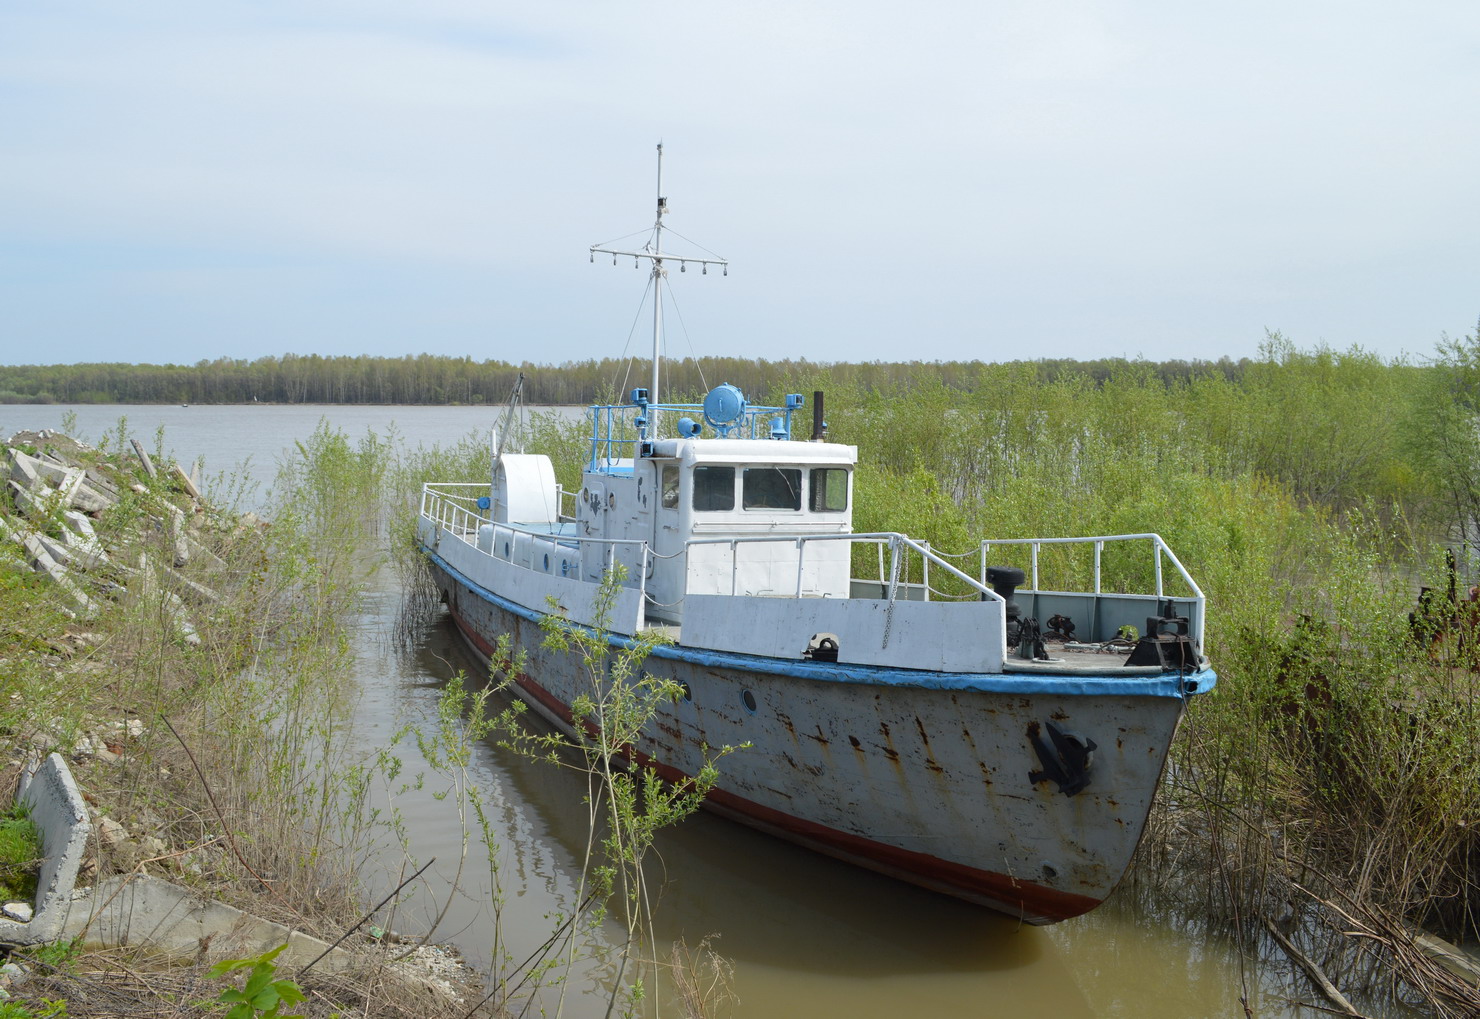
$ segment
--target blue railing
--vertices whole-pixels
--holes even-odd
[[[666,415],[670,433],[682,438],[699,437],[707,430],[718,437],[760,439],[790,439],[793,415],[804,404],[801,394],[787,394],[785,406],[750,405],[736,387],[721,386],[710,392],[702,404],[669,404],[649,403],[646,389],[633,389],[628,403],[619,405],[593,405],[588,412],[592,424],[590,470],[599,470],[625,459],[637,459],[638,444],[657,437],[658,415]]]

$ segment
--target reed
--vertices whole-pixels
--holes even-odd
[[[976,537],[1158,531],[1199,579],[1210,601],[1208,647],[1221,681],[1212,695],[1194,700],[1173,749],[1168,778],[1131,884],[1167,893],[1181,911],[1279,953],[1262,924],[1320,912],[1313,897],[1346,890],[1359,908],[1456,939],[1475,938],[1480,910],[1477,674],[1480,628],[1465,596],[1476,534],[1480,338],[1446,345],[1439,362],[1419,372],[1357,352],[1299,351],[1276,335],[1239,383],[1216,375],[1178,384],[1131,365],[1098,384],[1068,375],[1046,384],[1019,366],[983,366],[976,390],[967,396],[927,381],[906,394],[830,394],[833,438],[860,446],[856,524],[864,531],[898,520],[942,551],[963,551]],[[1109,585],[1123,589],[1137,580],[1135,563],[1105,564]],[[1420,583],[1438,591],[1433,612],[1409,625]],[[1459,603],[1447,600],[1445,549],[1459,556]],[[1305,880],[1313,895],[1292,890]]]

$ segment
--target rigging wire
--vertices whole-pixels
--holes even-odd
[[[599,248],[645,234],[651,234],[653,227],[647,227],[628,234],[592,245],[591,248]]]
[[[685,342],[699,374],[701,385],[701,392],[708,392],[709,388],[698,357],[694,349],[691,338],[688,332],[672,286],[668,290],[669,301],[678,318]],[[664,339],[666,347],[666,334]]]
[[[631,347],[638,323],[641,319],[648,295],[652,289],[652,277],[649,273],[647,285],[641,298],[626,340],[620,356],[628,356],[628,352]],[[632,366],[637,356],[634,351],[628,358],[625,370],[622,375],[622,380],[612,399],[617,400],[626,392],[626,388]]]
[[[671,233],[691,244],[713,257],[722,261],[727,261],[724,257],[679,233],[671,228],[665,226],[665,232]],[[676,257],[682,260],[683,256],[670,256],[670,254],[665,252],[663,258]]]

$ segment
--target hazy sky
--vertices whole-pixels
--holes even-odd
[[[1297,342],[1426,355],[1442,335],[1472,332],[1480,306],[1480,3],[1460,2],[1066,0],[949,2],[458,0],[138,0],[132,3],[0,0],[0,362],[176,361],[283,354],[434,353],[544,362],[620,355],[639,312],[645,277],[628,263],[588,262],[587,247],[652,225],[656,142],[664,141],[668,227],[733,261],[729,277],[675,273],[670,352],[838,360],[1141,356],[1154,359],[1252,355],[1269,328]],[[647,309],[633,346],[646,348]]]

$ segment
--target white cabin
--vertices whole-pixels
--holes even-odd
[[[848,598],[849,585],[847,543],[748,542],[732,546],[725,538],[800,537],[851,533],[852,472],[857,458],[856,447],[833,443],[783,440],[686,438],[642,443],[642,457],[600,463],[585,472],[576,505],[576,536],[624,543],[613,546],[583,542],[582,577],[598,581],[610,555],[627,566],[626,585],[636,586],[641,560],[633,543],[646,542],[652,550],[645,582],[651,619],[680,624],[685,594],[825,597]]]
[[[849,598],[849,547],[847,542],[754,541],[757,537],[800,538],[851,534],[853,470],[858,456],[854,445],[774,439],[688,437],[626,443],[638,457],[602,457],[603,441],[597,441],[571,516],[559,513],[560,494],[548,456],[504,453],[495,462],[489,499],[491,522],[551,536],[555,541],[534,542],[517,532],[487,528],[479,543],[483,551],[547,573],[598,583],[612,562],[625,567],[624,586],[644,588],[648,617],[655,622],[681,624],[686,595]]]

